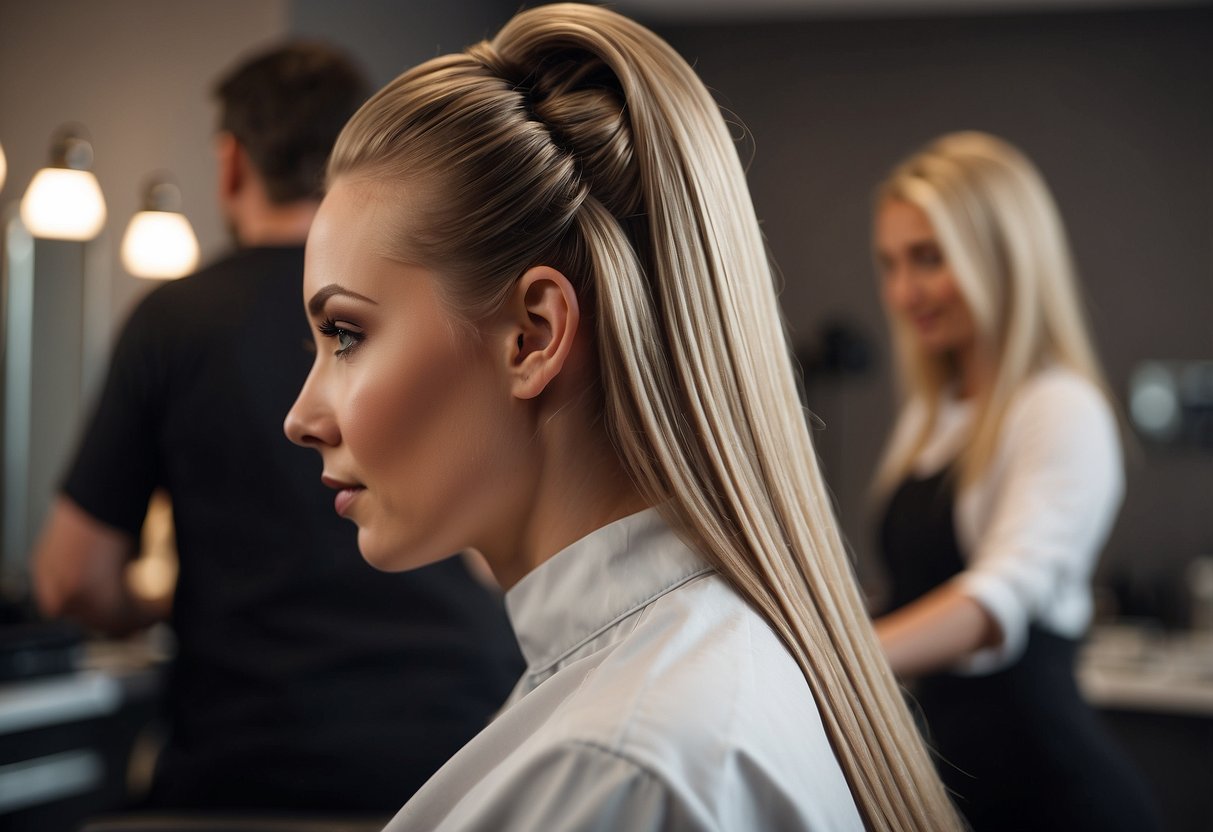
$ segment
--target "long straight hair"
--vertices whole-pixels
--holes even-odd
[[[1003,420],[1016,393],[1031,376],[1050,363],[1062,365],[1084,377],[1112,401],[1090,337],[1061,216],[1042,176],[1026,156],[1006,141],[982,132],[969,131],[944,135],[900,163],[877,190],[877,203],[903,200],[925,212],[977,327],[977,348],[994,371],[992,382],[977,392],[972,427],[955,468],[963,487],[979,478],[994,457]],[[906,323],[889,315],[902,409],[917,403],[926,415],[913,440],[898,447],[890,444],[877,471],[874,490],[877,497],[887,494],[909,471],[934,429],[942,392],[956,379],[948,357],[923,351]]]
[[[425,216],[411,218],[394,254],[440,271],[445,297],[471,323],[494,311],[527,268],[544,263],[560,269],[573,283],[594,324],[605,428],[630,476],[679,531],[774,628],[800,666],[811,688],[832,745],[868,828],[882,830],[947,830],[960,826],[874,637],[843,548],[801,410],[771,272],[737,153],[718,108],[690,67],[668,45],[640,25],[596,6],[559,3],[518,14],[495,38],[407,71],[370,100],[341,134],[330,163],[330,178],[389,180],[427,195]]]

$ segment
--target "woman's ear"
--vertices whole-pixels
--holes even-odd
[[[510,340],[508,346],[510,386],[513,395],[521,399],[531,399],[541,394],[562,371],[572,351],[580,323],[580,312],[576,294],[569,280],[560,272],[548,266],[537,266],[530,269],[518,280],[507,303],[506,331]]]

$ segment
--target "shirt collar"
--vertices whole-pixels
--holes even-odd
[[[654,507],[610,523],[570,545],[532,571],[507,592],[505,600],[511,622],[530,672],[541,671],[636,611],[694,577],[713,571],[702,558],[683,543]]]

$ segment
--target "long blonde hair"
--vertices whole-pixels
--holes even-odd
[[[1064,228],[1057,207],[1041,175],[1027,157],[1006,141],[985,133],[970,131],[944,135],[901,163],[877,190],[877,205],[889,200],[909,202],[927,215],[977,328],[977,348],[994,371],[991,383],[977,391],[974,421],[956,467],[962,487],[975,481],[989,465],[996,449],[1002,421],[1022,383],[1049,363],[1060,364],[1082,375],[1111,399],[1090,338]],[[946,356],[932,355],[918,348],[916,337],[905,322],[889,315],[902,408],[918,404],[926,415],[911,443],[890,444],[876,474],[875,494],[886,495],[909,471],[934,429],[941,394],[954,380],[954,368]]]
[[[808,679],[833,746],[868,828],[883,830],[951,830],[959,824],[873,635],[837,530],[800,406],[770,268],[737,154],[717,106],[689,66],[663,41],[639,25],[600,7],[561,3],[519,13],[495,38],[412,69],[385,87],[356,114],[336,144],[329,177],[396,181],[429,195],[426,216],[411,224],[397,254],[441,270],[451,302],[469,322],[492,312],[528,267],[547,263],[568,275],[594,320],[606,428],[630,477],[779,634]]]

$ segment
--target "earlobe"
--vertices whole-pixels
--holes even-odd
[[[519,399],[532,399],[543,393],[562,372],[571,353],[580,323],[580,312],[576,294],[570,281],[558,270],[545,266],[538,266],[530,269],[519,279],[509,305],[511,318],[512,346],[510,365],[512,393]]]

